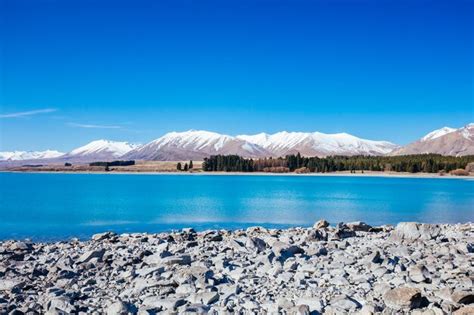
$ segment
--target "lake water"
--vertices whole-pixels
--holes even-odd
[[[0,239],[27,238],[38,240],[54,240],[75,237],[85,238],[94,233],[109,230],[120,232],[154,232],[191,227],[196,229],[221,228],[231,229],[259,225],[270,227],[311,226],[317,219],[324,218],[332,223],[362,220],[374,225],[393,224],[402,221],[411,221],[448,223],[474,221],[474,181],[445,179],[326,176],[260,176],[162,175],[72,174],[0,173]]]

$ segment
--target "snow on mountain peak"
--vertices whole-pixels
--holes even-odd
[[[440,137],[452,132],[456,131],[457,129],[449,127],[444,127],[433,131],[429,133],[423,137],[421,139],[422,143],[424,141],[432,140]]]
[[[108,140],[100,139],[91,142],[81,147],[75,149],[68,153],[69,156],[85,156],[97,154],[110,154],[114,157],[119,157],[136,148],[138,145],[125,142],[112,141]]]
[[[383,141],[375,141],[362,139],[346,133],[327,134],[319,132],[292,132],[282,131],[274,134],[242,135],[236,137],[256,144],[278,156],[299,152],[304,155],[326,155],[341,154],[345,155],[356,154],[385,154],[393,150],[397,146],[389,142]]]
[[[55,158],[63,155],[65,153],[54,150],[47,150],[43,151],[16,151],[4,152],[0,152],[0,161],[20,161],[24,160],[43,159]]]

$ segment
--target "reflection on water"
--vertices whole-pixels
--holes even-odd
[[[114,230],[118,232],[155,232],[191,226],[198,229],[221,228],[244,228],[251,225],[263,225],[271,227],[284,227],[298,225],[309,226],[322,217],[332,222],[363,220],[371,224],[395,224],[402,221],[439,222],[465,222],[474,220],[474,181],[461,180],[359,177],[261,176],[219,176],[127,175],[29,174],[0,173],[0,238],[19,238],[30,237],[42,239],[51,239],[75,236],[86,237],[93,233],[106,230]]]

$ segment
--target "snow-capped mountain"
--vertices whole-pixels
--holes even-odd
[[[133,150],[123,156],[127,159],[152,160],[173,160],[202,159],[211,155],[222,154],[236,154],[245,157],[253,157],[270,156],[271,154],[259,146],[250,142],[230,136],[207,131],[191,130],[184,132],[171,132],[151,142]]]
[[[121,142],[106,140],[95,140],[85,145],[75,149],[64,155],[62,158],[69,160],[106,160],[119,158],[130,151],[140,146],[126,142]]]
[[[0,152],[0,161],[23,161],[28,160],[45,159],[56,158],[65,154],[59,151],[51,150],[46,150],[44,151],[16,151],[4,152]]]
[[[240,135],[236,138],[242,139],[260,146],[266,150],[272,153],[273,156],[282,156],[299,153],[305,156],[349,155],[385,155],[399,146],[386,141],[377,141],[362,139],[346,133],[328,134],[317,132],[310,133],[298,132],[289,132],[283,131],[271,135],[263,133],[255,135]]]
[[[419,140],[421,141],[427,141],[435,139],[440,137],[457,130],[458,129],[448,127],[445,127],[438,129],[431,132],[426,135]]]
[[[173,160],[202,159],[211,155],[222,154],[234,154],[242,156],[255,158],[262,157],[275,157],[299,153],[307,156],[346,155],[364,154],[369,155],[382,155],[390,152],[398,146],[389,142],[365,140],[345,133],[334,134],[291,132],[280,132],[272,135],[266,134],[230,136],[207,131],[190,130],[185,132],[171,132],[124,155],[123,159],[154,160]]]
[[[457,129],[448,127],[444,127],[429,133],[420,139],[408,145],[393,151],[391,154],[394,155],[420,154],[427,153],[435,153],[445,155],[461,156],[464,155],[474,155],[474,123],[471,123],[463,127]]]

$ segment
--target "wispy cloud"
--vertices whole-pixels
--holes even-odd
[[[28,111],[12,113],[2,114],[0,114],[0,118],[13,118],[29,116],[46,113],[49,113],[57,111],[57,109],[51,108],[44,108],[46,109],[41,109]]]
[[[81,128],[86,128],[105,129],[119,129],[123,127],[116,125],[97,125],[91,124],[73,123],[68,123],[69,126]]]

